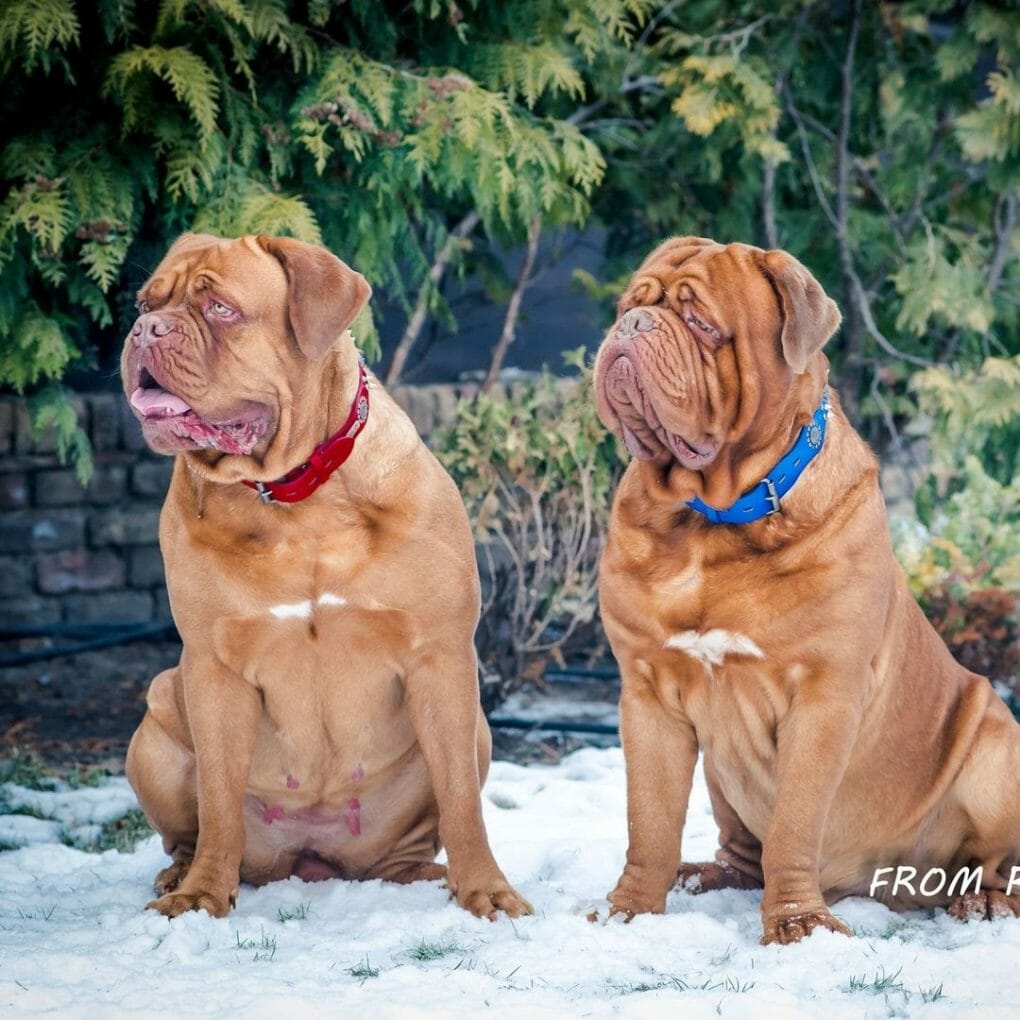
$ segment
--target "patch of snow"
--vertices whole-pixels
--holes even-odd
[[[101,787],[70,788],[63,784],[56,790],[35,790],[10,783],[0,784],[0,810],[11,814],[0,814],[0,847],[22,846],[33,842],[66,842],[85,847],[99,837],[102,825],[117,820],[137,806],[137,801],[126,779],[118,778],[110,780]],[[34,826],[27,825],[28,821],[40,823]]]
[[[377,1016],[401,1020],[434,1016],[557,1019],[564,1017],[815,1017],[833,1020],[896,1016],[1013,1017],[1020,998],[1020,921],[958,923],[943,912],[896,914],[869,899],[844,900],[834,911],[856,931],[855,939],[819,931],[798,945],[761,947],[758,893],[730,890],[695,896],[679,889],[670,894],[667,915],[608,922],[605,895],[618,878],[626,847],[625,776],[621,750],[580,750],[555,767],[494,762],[483,800],[490,841],[507,876],[536,907],[535,917],[489,923],[458,909],[438,883],[326,882],[306,885],[294,879],[257,889],[242,886],[236,911],[219,921],[197,912],[170,921],[144,909],[155,873],[168,862],[155,836],[131,853],[85,853],[56,841],[72,824],[115,818],[129,800],[123,779],[25,804],[52,819],[2,816],[30,845],[0,854],[0,1015],[20,1017],[50,1013],[65,1018],[170,1017],[247,1018]],[[715,849],[717,833],[702,776],[698,773],[684,839],[685,860],[707,859]],[[585,920],[594,908],[604,920]]]

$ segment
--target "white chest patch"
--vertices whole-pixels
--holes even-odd
[[[346,600],[341,596],[329,592],[321,594],[314,603],[310,600],[306,600],[296,603],[280,604],[269,608],[269,613],[279,619],[310,619],[313,612],[314,605],[339,607],[346,605]]]
[[[312,603],[309,599],[301,602],[288,604],[281,604],[270,608],[269,613],[278,619],[307,619],[311,617],[312,609]]]
[[[710,673],[713,667],[721,665],[727,656],[743,656],[764,660],[765,655],[755,642],[745,635],[720,629],[713,629],[705,632],[690,630],[673,635],[665,642],[664,647],[680,651],[699,661]]]

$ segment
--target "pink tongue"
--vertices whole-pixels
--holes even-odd
[[[190,410],[190,406],[180,398],[164,390],[156,388],[143,388],[139,387],[132,394],[130,400],[132,406],[145,417],[167,417],[184,414]]]

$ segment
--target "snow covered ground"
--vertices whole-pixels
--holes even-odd
[[[399,887],[375,882],[277,883],[261,889],[242,888],[237,909],[224,921],[195,913],[172,921],[143,910],[154,874],[166,861],[155,836],[130,853],[90,853],[62,844],[62,838],[88,844],[99,824],[120,816],[135,803],[125,780],[113,779],[94,789],[48,793],[3,788],[7,809],[33,812],[0,816],[0,845],[27,844],[0,854],[0,1015],[73,1018],[150,1017],[474,1017],[553,1018],[596,1017],[819,1017],[826,1019],[899,1016],[1016,1017],[1020,1008],[1020,921],[959,924],[941,913],[897,915],[868,900],[845,901],[836,911],[857,933],[853,940],[821,931],[795,947],[761,947],[757,893],[729,891],[695,897],[675,891],[666,916],[638,918],[628,925],[585,920],[617,879],[625,851],[624,764],[619,748],[577,751],[557,766],[494,765],[485,793],[486,818],[495,853],[511,880],[536,907],[535,917],[489,923],[459,910],[436,883]],[[684,844],[688,859],[709,857],[717,840],[706,791],[698,780]]]

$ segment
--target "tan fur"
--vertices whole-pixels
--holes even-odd
[[[443,877],[461,905],[479,916],[530,913],[530,906],[509,886],[491,854],[482,820],[480,788],[488,768],[492,742],[479,706],[473,635],[480,607],[472,532],[455,486],[417,436],[408,418],[373,379],[370,416],[349,460],[314,494],[299,504],[267,506],[239,478],[273,480],[295,467],[345,421],[357,388],[358,358],[346,328],[370,292],[364,280],[325,250],[287,240],[248,237],[232,241],[190,234],[177,243],[139,294],[148,307],[124,346],[123,373],[129,398],[141,358],[154,359],[162,385],[214,422],[257,405],[271,431],[248,456],[180,447],[159,528],[172,610],[184,644],[180,665],[154,678],[145,717],[130,745],[127,775],[174,863],[156,879],[159,898],[149,906],[169,916],[200,908],[222,917],[236,897],[239,880],[257,884],[290,876],[410,879]],[[210,291],[243,311],[240,321],[224,327],[202,311]],[[158,449],[175,452],[157,424],[145,426]],[[449,871],[432,863],[442,843],[448,853]],[[152,341],[152,321],[168,335]]]
[[[782,513],[745,526],[713,525],[683,504],[696,495],[722,509],[760,480],[788,449],[819,403],[829,367],[819,348],[839,320],[816,280],[787,254],[678,238],[657,249],[639,270],[620,306],[621,319],[636,306],[655,324],[632,335],[618,323],[608,334],[596,364],[596,395],[604,422],[619,432],[621,420],[640,430],[640,414],[612,383],[617,357],[628,357],[643,381],[640,397],[662,423],[707,448],[718,441],[718,456],[703,471],[688,470],[648,431],[649,455],[630,464],[616,494],[600,578],[601,613],[622,673],[621,728],[627,764],[629,839],[626,868],[610,897],[614,913],[660,912],[677,876],[697,889],[763,886],[764,942],[793,942],[817,926],[847,932],[825,905],[846,895],[867,895],[875,868],[985,866],[983,893],[952,905],[954,914],[1020,913],[1020,896],[1002,896],[1012,866],[1020,862],[1020,805],[1012,785],[1020,770],[1020,728],[987,681],[957,664],[915,604],[892,553],[874,456],[847,421],[834,394],[825,446],[784,500]],[[716,863],[680,864],[680,838],[698,749],[702,752],[721,843]],[[723,338],[718,348],[680,318],[692,310]],[[890,902],[893,907],[946,905],[950,898],[916,896]]]

